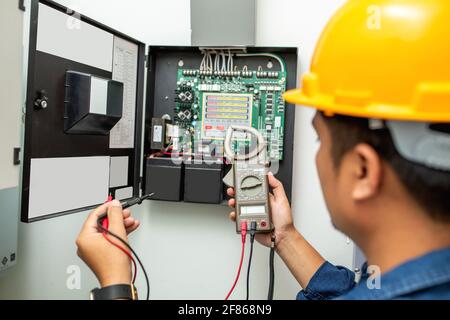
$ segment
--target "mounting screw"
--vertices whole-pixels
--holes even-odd
[[[45,90],[42,90],[38,92],[38,94],[37,98],[34,103],[35,108],[40,109],[46,109],[48,106],[48,99],[47,94]]]

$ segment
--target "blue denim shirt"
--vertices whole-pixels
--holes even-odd
[[[423,256],[405,263],[386,273],[381,276],[379,289],[374,288],[370,289],[367,283],[370,275],[367,272],[367,264],[363,265],[361,279],[358,284],[355,281],[355,274],[351,271],[343,267],[335,266],[326,261],[311,279],[306,289],[302,290],[296,297],[300,300],[325,300],[334,299],[357,300],[368,300],[377,299],[381,300],[400,299],[441,300],[450,300],[450,248],[429,253]]]

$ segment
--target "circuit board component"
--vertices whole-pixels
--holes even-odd
[[[214,63],[208,63],[212,58],[206,54],[199,69],[178,69],[174,117],[174,125],[179,127],[180,134],[176,138],[176,148],[186,154],[208,154],[219,157],[223,154],[223,142],[227,129],[232,125],[239,125],[250,126],[259,130],[266,139],[270,160],[283,160],[284,140],[285,106],[282,96],[286,89],[286,75],[284,63],[280,58],[281,71],[265,71],[261,66],[256,70],[249,70],[247,65],[240,70],[233,66],[234,62],[231,53],[226,60],[222,53],[215,56]],[[234,137],[238,140],[234,143],[235,152],[242,152],[252,142],[244,135]]]

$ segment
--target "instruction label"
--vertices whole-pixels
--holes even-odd
[[[118,37],[114,37],[113,68],[113,80],[119,81],[124,83],[123,117],[110,132],[110,148],[122,149],[127,148],[134,148],[134,143],[136,115],[137,93],[137,89],[138,45]]]

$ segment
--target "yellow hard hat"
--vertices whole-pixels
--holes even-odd
[[[450,0],[350,0],[335,14],[324,31],[316,48],[310,71],[303,76],[301,88],[286,92],[284,97],[287,102],[314,107],[329,115],[338,114],[358,117],[405,121],[436,122],[450,122]]]

